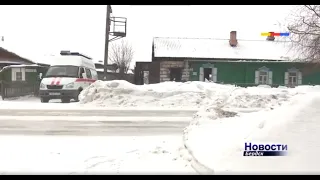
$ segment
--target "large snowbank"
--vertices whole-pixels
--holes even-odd
[[[85,104],[94,104],[94,105],[111,107],[118,106],[133,107],[137,106],[142,107],[199,107],[212,105],[223,106],[226,108],[261,108],[272,107],[280,104],[296,93],[285,88],[256,87],[242,88],[231,85],[225,85],[207,82],[187,82],[183,83],[173,82],[166,82],[157,84],[145,85],[134,85],[126,81],[118,81],[98,81],[94,83],[89,87],[82,91],[79,97],[80,103]]]
[[[302,86],[292,89],[287,89],[289,94],[295,94],[292,99],[280,107],[273,110],[267,109],[257,112],[247,114],[225,112],[217,107],[207,107],[195,114],[191,123],[184,131],[185,145],[193,156],[198,161],[209,170],[202,168],[207,174],[214,172],[215,174],[246,173],[315,173],[320,171],[320,156],[317,155],[320,150],[320,145],[318,141],[320,124],[316,122],[320,114],[319,108],[320,102],[320,86]],[[267,143],[271,142],[288,144],[289,152],[289,156],[285,157],[243,157],[244,142]]]

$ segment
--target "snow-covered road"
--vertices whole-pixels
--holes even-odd
[[[111,137],[106,136],[102,137],[89,136],[1,136],[0,141],[1,146],[0,151],[0,174],[154,174],[158,175],[165,174],[196,174],[194,170],[181,158],[178,150],[181,144],[181,136],[168,136],[141,136],[137,137],[133,136]]]
[[[0,111],[0,134],[40,135],[84,135],[101,136],[105,135],[110,136],[135,135],[165,135],[172,134],[181,135],[183,129],[187,126],[190,121],[194,111],[182,110],[113,110],[41,110],[11,109],[10,110],[2,109]]]
[[[0,174],[195,174],[194,170],[180,156],[179,150],[182,146],[182,132],[189,122],[196,109],[192,110],[156,108],[149,109],[133,108],[92,108],[82,107],[77,103],[64,104],[56,103],[42,104],[38,101],[22,102],[7,101],[0,104]]]
[[[128,110],[124,108],[120,110],[121,109],[116,109],[112,110],[108,109],[91,109],[89,110],[84,108],[82,109],[67,109],[67,106],[66,109],[10,109],[0,109],[0,116],[109,116],[107,117],[115,116],[140,117],[138,116],[151,117],[188,117],[193,115],[198,110],[164,110],[160,108],[156,110],[140,109],[133,110],[135,109]]]
[[[143,117],[135,119],[131,118],[121,117],[112,118],[108,117],[102,117],[98,118],[85,116],[83,117],[71,117],[59,116],[55,117],[51,116],[50,117],[28,116],[15,116],[1,117],[0,115],[0,134],[9,134],[32,135],[64,135],[107,136],[132,136],[155,135],[166,135],[170,134],[175,135],[181,135],[183,130],[189,123],[192,117],[181,117],[174,119],[167,117],[154,117],[156,118],[148,117]]]
[[[60,110],[0,109],[0,144],[2,144],[0,150],[0,174],[20,174],[24,173],[31,174],[50,174],[54,173],[61,174],[177,174],[195,174],[195,171],[187,165],[188,163],[180,157],[179,150],[182,146],[182,134],[183,130],[188,124],[191,119],[191,115],[194,111],[182,110],[86,110]]]

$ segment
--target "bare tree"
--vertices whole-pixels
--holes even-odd
[[[288,26],[288,30],[290,31],[291,35],[291,39],[293,43],[293,47],[299,55],[299,59],[302,60],[312,62],[320,62],[320,5],[304,5],[297,8],[291,16],[292,18]]]
[[[109,56],[109,60],[113,63],[117,65],[117,70],[118,70],[120,75],[126,74],[128,71],[134,55],[134,52],[132,47],[127,41],[123,40],[119,41],[121,42],[115,42],[111,44],[110,52]]]

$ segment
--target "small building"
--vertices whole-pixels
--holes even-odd
[[[132,74],[127,73],[122,75],[119,74],[119,69],[117,65],[118,64],[108,64],[107,69],[107,79],[105,80],[125,80],[131,83],[133,83],[134,75]],[[95,65],[98,75],[98,79],[100,80],[104,80],[104,62],[101,60],[97,61],[95,61]]]
[[[11,97],[22,96],[20,95],[36,94],[39,86],[40,81],[39,76],[40,73],[45,73],[48,67],[39,65],[32,61],[7,50],[0,46],[0,90],[2,98]]]
[[[168,81],[210,81],[218,83],[235,84],[242,86],[253,86],[261,84],[266,84],[274,86],[295,86],[305,84],[320,84],[320,71],[318,67],[304,61],[299,61],[299,55],[290,49],[293,44],[289,41],[283,41],[275,40],[275,37],[269,37],[265,40],[241,40],[237,39],[237,31],[230,31],[230,39],[178,38],[154,38],[152,46],[152,62],[137,62],[135,72],[135,84],[144,84],[145,74],[149,74],[148,83],[156,83]]]
[[[104,62],[102,60],[96,61],[95,59],[94,63],[98,74],[98,79],[100,80],[104,80]],[[111,80],[115,79],[115,75],[117,70],[117,66],[114,64],[108,64],[107,69],[107,80]]]

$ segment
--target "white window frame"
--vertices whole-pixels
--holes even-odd
[[[266,84],[264,85],[268,84],[268,72],[266,71],[259,71],[259,84]]]
[[[11,68],[12,77],[11,75],[12,82],[13,81],[25,81],[25,68],[20,68],[15,67]],[[17,79],[17,73],[21,73],[22,75],[22,79],[20,80]]]
[[[284,81],[286,86],[294,87],[302,84],[302,74],[299,70],[295,68],[290,68],[292,69],[288,69],[286,73],[285,71],[285,76]],[[291,77],[292,80],[292,77],[295,77],[296,78],[296,82],[295,83],[289,82],[290,80],[290,76]],[[290,73],[296,73],[296,76],[291,76],[290,75]]]
[[[217,67],[216,69],[213,65],[211,68],[212,73],[211,73],[212,75],[210,79],[212,82],[217,82]],[[199,72],[199,81],[205,82],[203,81],[205,81],[204,76],[204,67],[200,67]]]
[[[261,84],[266,85],[272,85],[273,74],[271,70],[268,68],[264,66],[255,71],[255,84],[260,85],[260,84],[263,85]],[[261,83],[260,78],[262,76],[261,73],[266,73],[266,83]],[[264,74],[263,76],[265,76]]]

